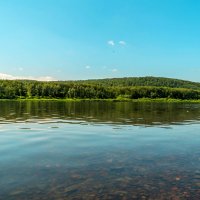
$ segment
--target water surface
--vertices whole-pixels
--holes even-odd
[[[38,199],[89,199],[167,199],[189,199],[200,200],[200,104],[162,103],[98,102],[80,102],[28,101],[24,102],[10,101],[0,101],[0,199],[13,200]]]

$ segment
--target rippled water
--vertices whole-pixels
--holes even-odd
[[[0,101],[0,199],[11,200],[43,199],[47,200],[60,199],[92,199],[128,199],[170,199],[175,200],[179,199],[200,200],[200,104],[160,103],[100,102],[80,102],[28,101],[24,102],[8,101]]]

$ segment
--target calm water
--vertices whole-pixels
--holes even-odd
[[[143,199],[200,200],[200,104],[135,103],[89,102],[16,102],[12,101],[6,102],[0,101],[0,199],[5,200],[41,200],[84,199],[88,200],[99,199],[112,199],[116,200]]]

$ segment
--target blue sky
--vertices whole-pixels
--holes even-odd
[[[187,0],[16,0],[0,0],[0,77],[7,78],[32,78],[40,80],[53,80],[86,79],[111,77],[152,76],[172,77],[200,82],[200,16],[199,12],[200,8],[200,1],[196,0],[191,1]]]

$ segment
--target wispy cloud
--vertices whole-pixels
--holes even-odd
[[[43,76],[41,77],[35,78],[35,80],[42,81],[55,81],[58,80],[53,77],[47,76]],[[33,76],[33,78],[34,78],[34,77]]]
[[[126,44],[126,42],[122,40],[118,42],[120,43],[119,44],[123,46],[127,45]]]
[[[115,42],[113,40],[109,40],[107,43],[108,45],[113,46],[115,45]]]
[[[90,69],[92,67],[88,65],[84,67],[87,69]]]
[[[30,80],[45,81],[56,81],[56,79],[52,77],[48,76],[35,77],[31,76],[15,76],[7,74],[1,73],[0,74],[0,79],[9,80]]]
[[[111,40],[110,40],[106,43],[111,46],[116,46],[114,45],[118,44],[122,46],[125,46],[127,43],[123,40],[118,41],[120,42],[115,43],[115,41]]]
[[[111,70],[113,71],[112,72],[114,73],[118,71],[119,70],[115,68]]]

